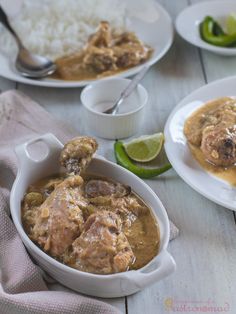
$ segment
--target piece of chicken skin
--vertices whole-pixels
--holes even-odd
[[[68,174],[80,174],[80,173],[85,171],[98,147],[98,145],[95,139],[91,137],[83,136],[79,137],[77,137],[73,139],[66,143],[60,155],[60,164],[64,167],[65,167]]]
[[[103,48],[99,48],[95,46],[89,46],[91,47],[87,48],[85,56],[83,60],[85,67],[90,67],[97,73],[102,73],[106,71],[118,70],[117,69],[116,63],[117,59],[114,53],[113,49],[104,47]]]
[[[114,56],[116,59],[116,64],[118,68],[125,68],[132,67],[139,64],[147,59],[151,52],[151,49],[141,43],[137,43],[129,42],[123,44],[119,46],[114,46],[113,48]]]
[[[126,185],[121,184],[117,182],[107,181],[108,180],[94,179],[90,179],[85,185],[85,193],[87,198],[91,198],[107,196],[123,197],[130,194],[131,192],[131,187]]]
[[[65,251],[81,233],[83,224],[84,223],[83,214],[79,206],[81,193],[81,186],[83,183],[83,179],[78,175],[66,178],[61,184],[57,185],[55,189],[43,203],[36,209],[38,213],[35,217],[35,223],[30,232],[30,237],[33,241],[37,242],[40,247],[54,257],[59,258]]]
[[[224,97],[213,101],[212,104],[213,107],[206,112],[198,114],[198,113],[195,114],[194,123],[192,119],[188,119],[185,123],[184,132],[187,139],[190,144],[200,147],[201,145],[203,133],[206,128],[211,127],[215,127],[219,124],[221,129],[225,124],[224,128],[234,126],[236,122],[236,100],[228,97]]]
[[[224,124],[215,126],[210,126],[204,129],[202,137],[201,149],[207,161],[211,162],[215,165],[224,167],[233,166],[236,162],[236,127],[234,126],[230,127],[226,127]]]
[[[125,235],[121,230],[122,225],[120,217],[111,211],[102,211],[94,214],[90,215],[85,224],[84,229],[80,237],[76,239],[72,245],[71,261],[70,266],[82,270],[89,272],[103,274],[107,274],[121,272],[128,270],[130,265],[132,264],[135,258],[129,243]]]

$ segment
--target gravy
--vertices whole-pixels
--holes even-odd
[[[160,242],[160,233],[158,223],[154,217],[150,209],[136,193],[132,192],[127,195],[122,197],[104,196],[89,199],[85,193],[85,186],[90,179],[103,180],[107,182],[115,182],[103,177],[87,174],[83,175],[84,183],[81,192],[81,207],[85,221],[95,212],[100,212],[105,210],[116,212],[117,215],[121,217],[122,223],[122,230],[128,240],[135,257],[133,262],[128,269],[138,269],[144,266],[154,258],[158,253]],[[22,203],[22,219],[24,228],[31,239],[38,245],[37,241],[32,236],[32,230],[34,223],[34,215],[39,205],[45,201],[59,183],[63,182],[66,176],[56,175],[40,180],[29,187]],[[30,205],[27,201],[27,197],[31,192],[40,194],[39,201],[30,201]],[[56,258],[69,266],[77,268],[79,266],[75,267],[71,259],[66,262],[59,258]],[[90,272],[90,269],[81,269],[81,270]]]
[[[108,22],[102,20],[96,33],[90,36],[87,43],[82,50],[71,55],[62,57],[54,61],[56,62],[57,68],[56,72],[52,76],[52,78],[66,80],[90,80],[97,79],[117,74],[128,69],[141,64],[150,58],[153,49],[147,45],[145,45],[133,32],[124,32],[120,34],[115,33],[111,28]]]
[[[186,121],[184,127],[184,133],[188,140],[188,144],[192,154],[194,157],[205,170],[235,186],[236,186],[236,167],[235,165],[228,167],[218,166],[208,161],[201,148],[201,143],[203,130],[207,127],[213,125],[217,125],[217,119],[219,119],[219,114],[216,113],[216,109],[221,110],[221,113],[229,108],[234,112],[235,110],[235,99],[224,97],[215,100],[207,103],[193,113]],[[236,122],[234,116],[230,116],[229,121],[229,127]]]
[[[205,170],[211,173],[217,177],[228,182],[230,184],[234,186],[236,186],[236,168],[235,166],[227,168],[216,166],[208,162],[205,158],[205,157],[200,148],[193,145],[189,144],[189,149],[190,147],[191,152],[194,157]]]

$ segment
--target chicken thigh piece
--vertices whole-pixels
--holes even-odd
[[[135,257],[128,241],[121,229],[122,224],[119,216],[112,212],[108,211],[103,211],[90,215],[84,226],[84,229],[80,237],[76,239],[72,245],[71,261],[69,263],[72,267],[89,272],[103,274],[107,274],[121,272],[128,270],[129,266],[134,262]]]
[[[99,48],[94,46],[90,46],[92,47],[87,48],[87,52],[84,57],[83,61],[85,65],[86,66],[91,67],[97,74],[107,71],[117,70],[116,61],[117,59],[112,49],[110,48],[105,48],[107,47]]]
[[[219,125],[217,126],[210,126],[204,129],[202,137],[201,149],[206,159],[207,160],[217,166],[221,166],[225,167],[232,166],[236,163],[236,126],[228,127],[224,125]]]
[[[80,205],[81,191],[81,186],[83,183],[83,179],[77,175],[66,178],[63,182],[56,186],[54,191],[49,196],[38,208],[34,208],[39,212],[35,217],[35,223],[32,227],[30,234],[30,238],[37,243],[44,251],[48,252],[51,256],[59,258],[65,251],[81,233],[83,224],[84,223],[83,214],[79,206]]]
[[[95,139],[90,137],[83,136],[81,137],[77,137],[71,140],[67,143],[65,145],[61,153],[60,158],[60,164],[64,167],[65,167],[68,174],[74,173],[75,174],[79,174],[84,171],[90,162],[92,158],[94,153],[96,152],[98,145]]]

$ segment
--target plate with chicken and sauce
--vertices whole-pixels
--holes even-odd
[[[33,85],[64,88],[69,87],[79,87],[84,86],[93,81],[114,77],[127,77],[138,73],[144,65],[152,65],[164,56],[173,42],[173,28],[171,18],[164,8],[153,0],[149,0],[145,2],[133,0],[126,1],[110,0],[112,1],[103,0],[93,1],[71,0],[67,1],[63,0],[53,1],[44,0],[39,3],[29,0],[21,0],[21,6],[14,14],[8,9],[8,15],[12,26],[16,31],[23,42],[24,46],[34,53],[47,57],[55,62],[58,70],[52,76],[39,80],[22,77],[15,68],[14,63],[17,52],[16,44],[10,34],[0,25],[0,75],[4,77],[15,81]]]
[[[99,156],[94,155],[98,145],[95,139],[86,136],[74,138],[64,145],[52,134],[44,134],[16,147],[16,153],[19,163],[18,173],[11,192],[10,201],[11,214],[15,225],[28,251],[39,265],[54,278],[66,286],[82,293],[100,297],[120,297],[134,293],[164,278],[175,270],[175,262],[167,250],[169,239],[169,222],[165,209],[157,196],[145,182],[129,171]]]
[[[199,193],[216,203],[232,210],[236,210],[236,102],[235,91],[236,77],[232,77],[216,81],[201,88],[195,91],[180,102],[168,118],[165,128],[165,147],[167,155],[172,165],[181,178]]]

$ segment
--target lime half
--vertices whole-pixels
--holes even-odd
[[[227,32],[230,36],[231,35],[236,33],[236,14],[234,13],[232,13],[227,17],[226,22],[226,26]]]
[[[142,136],[131,141],[127,143],[124,143],[124,147],[127,154],[130,158],[136,161],[141,162],[147,162],[152,160],[157,157],[157,156],[160,152],[164,141],[164,137],[163,133],[157,133],[152,135]]]

